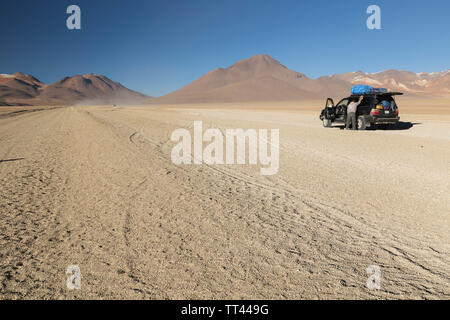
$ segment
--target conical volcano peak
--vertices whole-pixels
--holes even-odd
[[[275,68],[285,68],[286,70],[286,67],[282,65],[279,61],[265,54],[263,55],[255,55],[247,59],[241,60],[232,65],[229,69],[234,69],[238,68],[247,69],[260,69],[260,71],[264,71],[269,70]]]

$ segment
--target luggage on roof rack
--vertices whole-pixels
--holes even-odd
[[[373,93],[386,93],[389,91],[385,88],[373,88]]]
[[[354,95],[360,95],[373,94],[382,93],[386,93],[389,91],[385,88],[375,88],[371,86],[367,85],[356,85],[351,88],[351,94]]]
[[[356,85],[351,88],[351,93],[354,95],[361,95],[368,94],[372,93],[373,87],[366,85]]]

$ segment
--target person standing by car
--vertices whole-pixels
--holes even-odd
[[[355,99],[351,102],[349,104],[347,108],[347,112],[346,127],[347,131],[349,129],[350,121],[352,122],[352,130],[357,130],[356,121],[356,114],[357,108],[360,104],[362,102],[363,96],[360,96],[359,101]]]

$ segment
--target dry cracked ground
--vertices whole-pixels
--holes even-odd
[[[198,109],[175,107],[66,107],[1,114],[0,120],[0,299],[308,299],[448,299],[450,295],[450,119],[411,117],[412,124],[401,129],[358,132],[322,128],[317,113],[289,111],[221,109]],[[192,129],[194,120],[202,120],[204,128],[280,128],[280,169],[277,175],[261,176],[258,165],[198,166],[176,166],[171,161],[171,133],[178,128]],[[68,290],[66,269],[71,265],[80,266],[81,290]],[[367,268],[373,265],[381,269],[381,289],[367,289]]]

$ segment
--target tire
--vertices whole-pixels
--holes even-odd
[[[357,124],[358,130],[362,130],[363,131],[367,129],[367,126],[365,118],[362,116],[361,116],[357,118]]]
[[[331,127],[331,120],[327,119],[324,118],[323,121],[323,125],[326,129],[327,128]]]

